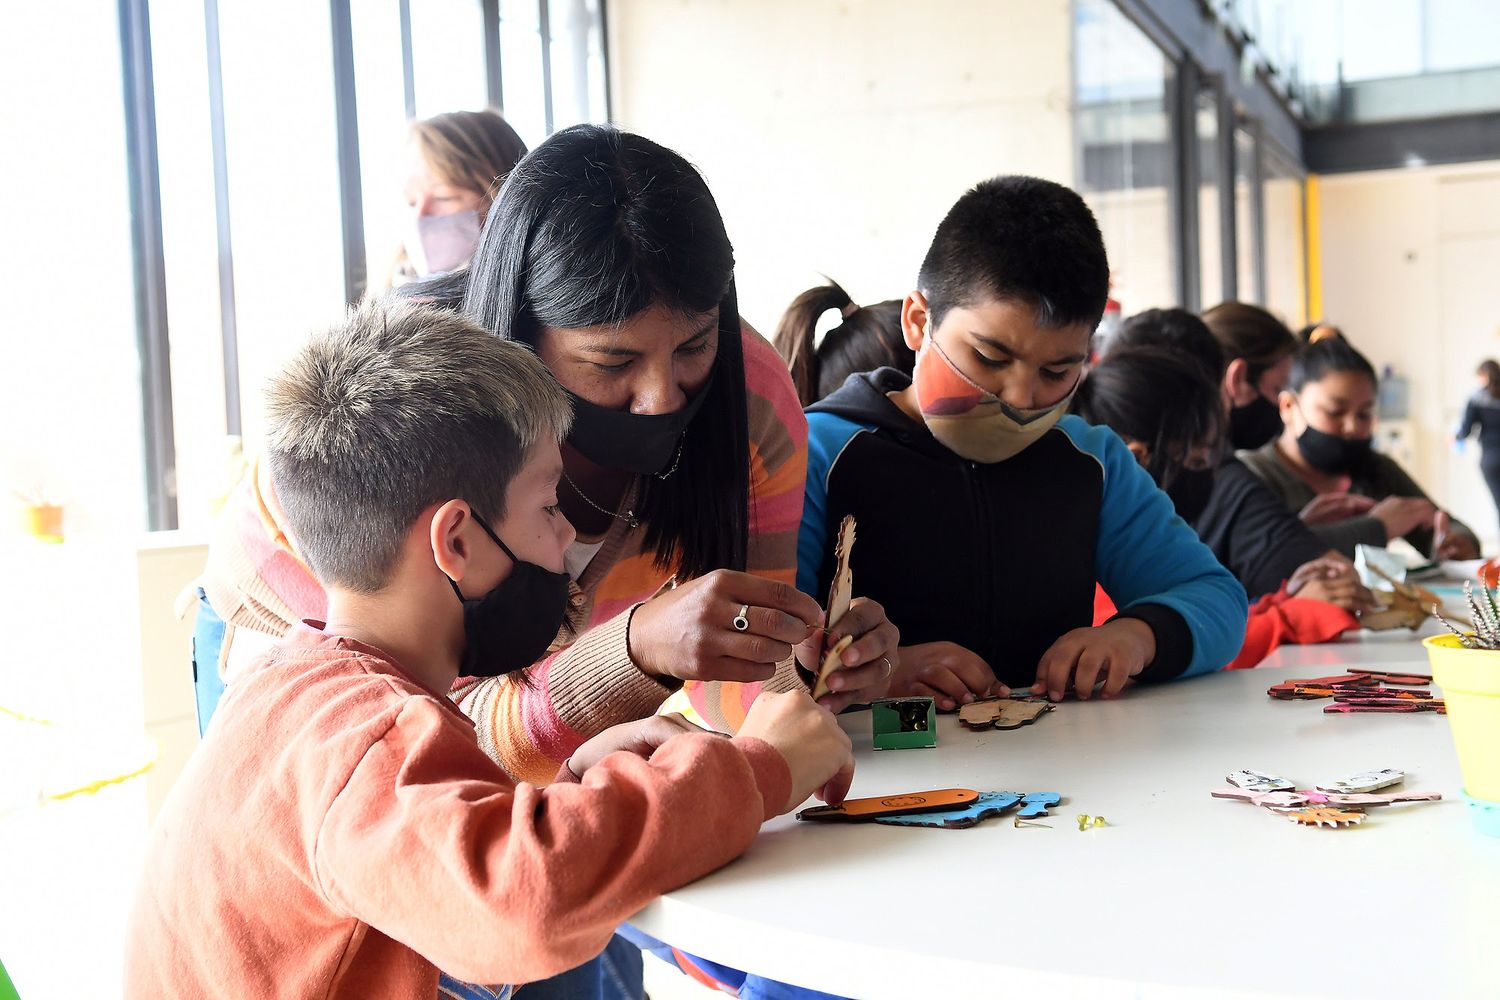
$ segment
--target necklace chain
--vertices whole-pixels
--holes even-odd
[[[627,522],[629,528],[633,529],[639,527],[639,522],[633,510],[629,509],[623,514],[608,510],[594,501],[584,493],[564,470],[563,478],[577,495],[589,506],[597,511],[613,518]]]

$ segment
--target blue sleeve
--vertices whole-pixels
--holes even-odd
[[[863,428],[858,424],[831,413],[813,412],[808,414],[808,460],[804,502],[798,540],[797,588],[821,603],[826,595],[820,594],[818,578],[829,542],[828,533],[828,478],[833,466],[851,438]]]
[[[1471,398],[1466,404],[1461,423],[1455,435],[1456,439],[1460,441],[1467,439],[1472,433],[1479,420],[1479,416],[1474,402]]]
[[[1245,641],[1248,599],[1242,586],[1177,514],[1170,499],[1155,484],[1118,437],[1107,428],[1089,426],[1077,417],[1066,417],[1062,425],[1076,446],[1097,458],[1103,468],[1104,482],[1096,556],[1098,580],[1124,615],[1144,619],[1158,636],[1158,659],[1142,677],[1150,680],[1217,671],[1234,659]],[[1190,638],[1190,647],[1175,654],[1163,649],[1163,629],[1180,628],[1171,618],[1179,618]],[[1162,615],[1161,608],[1176,614]]]

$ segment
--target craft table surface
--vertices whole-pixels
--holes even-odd
[[[1266,697],[1267,686],[1294,677],[1336,672],[1345,664],[1415,669],[1424,659],[1420,644],[1404,631],[1286,652],[1293,665],[1230,672],[1134,690],[1118,701],[1063,704],[1029,728],[973,733],[944,715],[936,749],[873,752],[868,712],[843,716],[858,757],[853,797],[946,787],[1062,793],[1048,828],[1015,828],[1009,814],[964,830],[811,824],[784,817],[769,822],[744,858],[655,902],[631,919],[643,931],[707,959],[800,985],[850,997],[1120,996],[1500,997],[1500,843],[1473,830],[1460,796],[1461,778],[1446,719],[1435,715],[1324,716],[1323,701],[1283,702]],[[1209,797],[1231,771],[1248,768],[1285,776],[1303,787],[1386,766],[1408,771],[1405,790],[1442,792],[1444,801],[1374,808],[1363,826],[1345,829],[1303,828],[1269,810]],[[1109,825],[1080,833],[1075,816],[1104,815]]]

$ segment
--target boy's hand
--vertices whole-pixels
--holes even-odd
[[[579,777],[607,756],[618,751],[626,751],[648,758],[666,741],[684,733],[702,733],[709,732],[686,720],[681,714],[673,713],[635,721],[610,727],[582,744],[567,761],[568,768]]]
[[[1112,698],[1120,694],[1129,678],[1136,676],[1156,657],[1155,635],[1145,622],[1131,618],[1119,618],[1098,627],[1074,629],[1060,637],[1042,657],[1031,693],[1036,694],[1046,693],[1053,702],[1062,700],[1072,680],[1072,688],[1079,699],[1086,700],[1091,697],[1096,685],[1103,680],[1103,698]]]
[[[937,708],[942,711],[952,711],[979,698],[996,696],[1007,697],[1011,690],[998,681],[989,665],[975,653],[955,643],[940,641],[900,647],[900,664],[890,684],[889,697],[933,697]]]
[[[737,571],[717,570],[661,593],[636,609],[629,626],[628,643],[631,659],[645,673],[654,677],[745,682],[764,681],[773,676],[776,665],[791,656],[793,647],[815,634],[820,636],[823,613],[817,602],[788,584]],[[741,631],[733,625],[743,609],[747,627]]]
[[[805,692],[765,693],[757,696],[736,738],[757,738],[774,747],[785,759],[791,774],[792,788],[788,802],[779,806],[778,812],[790,811],[815,792],[824,803],[835,804],[842,802],[851,784],[854,770],[851,743],[832,715],[819,706]]]
[[[892,679],[899,666],[899,633],[879,603],[864,597],[857,597],[835,627],[824,632],[820,628],[795,649],[797,659],[803,666],[816,672],[826,651],[847,635],[855,637],[855,641],[840,655],[840,665],[829,677],[830,692],[817,702],[836,714],[849,705],[866,703],[886,696]]]

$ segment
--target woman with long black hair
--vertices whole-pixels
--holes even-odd
[[[698,172],[679,155],[647,139],[606,126],[581,125],[557,133],[526,157],[509,176],[469,269],[463,310],[489,330],[532,346],[573,399],[576,419],[566,445],[558,505],[579,531],[568,557],[573,603],[553,653],[530,671],[527,683],[484,678],[454,691],[489,750],[510,773],[529,780],[548,780],[578,744],[613,724],[649,715],[680,687],[702,721],[722,730],[735,730],[757,691],[803,687],[796,666],[815,667],[824,649],[846,633],[854,637],[827,703],[832,710],[882,695],[896,656],[897,634],[877,603],[860,599],[833,631],[822,630],[820,602],[795,590],[796,544],[806,460],[806,425],[784,363],[764,340],[742,325],[735,300],[733,251],[714,200]]]

